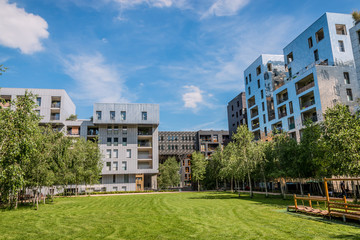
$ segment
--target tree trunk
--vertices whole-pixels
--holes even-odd
[[[226,178],[225,180],[224,178],[224,186],[225,192],[227,189]]]
[[[245,190],[245,179],[244,177],[242,184],[243,182],[243,186],[242,190]]]
[[[262,171],[263,178],[265,187],[266,199],[269,195],[268,196],[267,184],[266,178],[264,172],[265,171]]]
[[[218,191],[219,190],[218,185],[218,179],[216,177],[216,190]]]
[[[233,194],[233,177],[231,177],[231,191]]]
[[[15,208],[16,210],[18,206],[19,194],[18,192],[15,197],[15,202],[16,200],[15,204]]]
[[[39,198],[39,193],[37,189],[36,198],[36,210],[38,210]]]
[[[251,181],[250,172],[248,172],[249,187],[250,189],[250,198],[253,198],[252,185]]]
[[[351,181],[352,187],[352,189],[354,193],[354,200],[356,203],[358,199],[357,198],[357,191],[356,186],[354,182],[355,181]]]
[[[198,179],[198,191],[200,191],[200,183]]]
[[[317,183],[321,196],[324,196],[320,183],[319,182]]]
[[[303,188],[302,183],[302,179],[299,178],[300,190],[301,196],[304,196]]]
[[[286,199],[285,192],[284,193],[283,179],[280,179],[280,187],[281,193],[283,197],[284,201]]]

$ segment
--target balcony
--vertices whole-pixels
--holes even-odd
[[[314,105],[315,103],[314,95],[314,91],[312,91],[303,96],[299,98],[300,108],[302,110]]]
[[[287,113],[285,112],[280,112],[279,114],[279,118],[281,118],[287,116]]]
[[[152,134],[152,128],[140,128],[139,126],[138,131],[138,136],[151,136]]]
[[[56,101],[57,102],[52,102],[51,104],[51,108],[60,108],[61,107],[61,103]]]
[[[211,135],[200,135],[200,141],[203,142],[212,142],[212,140]]]
[[[306,77],[299,81],[295,84],[296,89],[296,93],[299,94],[315,86],[313,74],[311,74],[307,76]]]
[[[288,100],[288,93],[286,88],[285,90],[284,90],[276,95],[277,101],[277,103],[278,105]]]
[[[313,108],[309,110],[302,113],[302,123],[305,127],[307,121],[309,121],[309,120],[314,123],[318,121],[317,115],[316,108]]]
[[[251,109],[250,112],[251,118],[256,117],[254,116],[258,116],[259,112],[258,111],[258,107],[255,107]]]
[[[252,130],[259,128],[260,126],[259,118],[257,118],[252,121],[251,122]]]
[[[67,135],[72,136],[79,136],[80,134],[80,128],[78,127],[71,127],[67,129]]]
[[[284,105],[278,108],[278,117],[281,118],[287,116],[287,112],[286,105]]]
[[[294,117],[290,117],[288,120],[288,124],[289,130],[291,130],[295,128],[295,122]]]
[[[138,160],[142,161],[141,160],[147,161],[152,160],[152,154],[151,150],[149,151],[139,151],[138,154]]]
[[[60,113],[56,113],[58,114],[51,114],[50,119],[51,121],[60,120]]]
[[[248,99],[248,108],[250,108],[255,105],[255,96],[254,96]]]
[[[143,141],[139,140],[138,145],[138,147],[147,148],[147,147],[150,148],[152,147],[152,143],[149,141]]]
[[[90,128],[89,130],[88,128],[87,135],[90,136],[95,136],[99,134],[99,130],[96,128]]]
[[[291,130],[295,128],[295,123],[291,123],[290,125],[289,123],[289,130]]]

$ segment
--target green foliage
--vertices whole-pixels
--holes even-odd
[[[71,114],[66,120],[72,121],[76,121],[77,119],[77,115]]]
[[[0,65],[0,74],[1,76],[3,72],[4,72],[9,68],[7,68],[2,65]]]
[[[33,189],[37,192],[43,187],[56,185],[66,185],[70,183],[77,184],[81,183],[92,184],[98,181],[102,167],[100,151],[97,144],[80,139],[72,143],[71,139],[64,136],[62,133],[54,132],[51,126],[39,126],[40,118],[33,109],[36,107],[33,94],[26,92],[24,96],[18,98],[14,101],[10,102],[10,107],[0,109],[0,125],[5,127],[0,127],[0,188],[1,198],[0,202],[9,204],[16,207],[19,191],[24,188]]]
[[[192,178],[193,180],[198,182],[198,190],[200,190],[200,181],[204,180],[206,172],[206,167],[208,163],[208,161],[206,160],[204,155],[199,152],[193,152],[192,155],[192,161],[191,159],[192,166],[191,171],[192,169]]]
[[[164,189],[173,187],[178,185],[180,181],[180,176],[179,171],[180,167],[178,162],[177,162],[175,157],[170,157],[162,164],[160,164],[159,168],[158,185],[160,189]]]
[[[360,11],[353,11],[352,14],[352,16],[355,22],[358,23],[360,20]]]

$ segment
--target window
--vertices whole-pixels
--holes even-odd
[[[257,76],[258,75],[262,74],[261,73],[261,66],[259,65],[256,69]]]
[[[131,158],[131,149],[127,149],[126,152],[126,156],[127,158]],[[163,145],[162,146],[163,148]]]
[[[345,52],[344,42],[342,41],[338,41],[338,45],[340,53],[341,52]]]
[[[251,83],[251,74],[249,74],[249,80]]]
[[[37,105],[40,106],[41,106],[41,97],[37,97],[36,102]]]
[[[264,113],[263,118],[263,122],[266,123],[266,117]]]
[[[343,24],[335,24],[336,32],[338,35],[347,35],[346,26]]]
[[[233,104],[231,107],[232,111],[234,110]]]
[[[347,100],[349,101],[353,101],[353,99],[352,90],[350,89],[346,89],[347,96]]]
[[[292,78],[292,69],[290,68],[288,69],[289,77],[290,78]]]
[[[260,79],[258,79],[257,82],[258,88],[260,88]]]
[[[113,142],[114,146],[118,146],[118,138],[114,138],[114,144]]]
[[[113,175],[113,183],[116,183],[116,175]]]
[[[261,91],[261,99],[265,98],[264,97],[264,93],[262,89]]]
[[[312,48],[313,46],[313,41],[311,36],[309,39],[308,37],[308,42],[309,48]]]
[[[249,86],[248,89],[248,94],[251,95],[251,90]]]
[[[290,114],[294,113],[293,112],[293,106],[292,101],[289,102],[289,106]]]
[[[344,72],[344,80],[346,84],[350,84],[350,80],[349,73],[348,72]]]
[[[127,170],[127,163],[128,162],[124,161],[122,163],[122,170]]]
[[[122,144],[123,146],[127,146],[127,138],[123,138],[122,140]]]
[[[113,162],[113,171],[118,171],[118,162],[116,161],[117,162]]]
[[[127,126],[123,126],[122,130],[122,134],[125,135],[127,135]]]
[[[178,136],[175,136],[175,141],[178,141]]]
[[[113,151],[114,155],[114,158],[118,158],[118,149],[114,149]]]
[[[185,170],[186,173],[189,173],[190,172],[190,168],[188,167],[186,167]]]
[[[112,142],[112,138],[107,138],[107,146],[111,146]]]
[[[246,86],[248,83],[248,77],[246,77]]]
[[[106,162],[106,169],[107,171],[111,171],[111,162]]]
[[[272,64],[270,63],[267,64],[267,69],[268,71],[272,71]]]
[[[324,39],[324,32],[322,27],[317,33],[316,31],[315,38],[316,36],[316,41],[319,42]]]
[[[360,30],[358,32],[357,30],[358,39],[360,45]]]
[[[175,145],[175,150],[178,150],[178,145]]]
[[[115,111],[110,111],[110,120],[115,120]]]
[[[147,112],[142,112],[142,120],[147,120]]]
[[[264,131],[266,137],[267,135],[267,127],[264,127]]]
[[[287,56],[287,62],[290,63],[293,61],[293,52],[290,52]]]
[[[314,53],[314,57],[315,61],[318,61],[319,59],[319,55],[318,50],[315,50]]]
[[[112,126],[108,126],[107,129],[107,134],[110,135],[112,134]]]
[[[101,119],[102,115],[101,117],[102,113],[101,111],[96,111],[96,116],[97,120],[101,120]]]
[[[106,158],[111,158],[111,151],[112,150],[108,149],[106,151]]]
[[[124,183],[129,183],[129,175],[124,175]],[[125,186],[125,190],[126,192],[126,188]]]
[[[171,145],[168,145],[168,150],[171,150]]]
[[[121,111],[121,120],[126,120],[126,111]]]
[[[119,131],[118,126],[114,126],[114,134],[117,135],[119,134]]]
[[[238,100],[237,102],[237,106],[238,108],[240,104]]]
[[[263,101],[262,104],[262,111],[265,111],[265,105]]]

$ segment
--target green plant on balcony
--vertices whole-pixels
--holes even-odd
[[[360,11],[353,11],[352,14],[353,20],[354,18],[355,24],[356,24],[360,23]]]
[[[77,115],[71,114],[66,120],[72,121],[76,121],[77,119]]]

